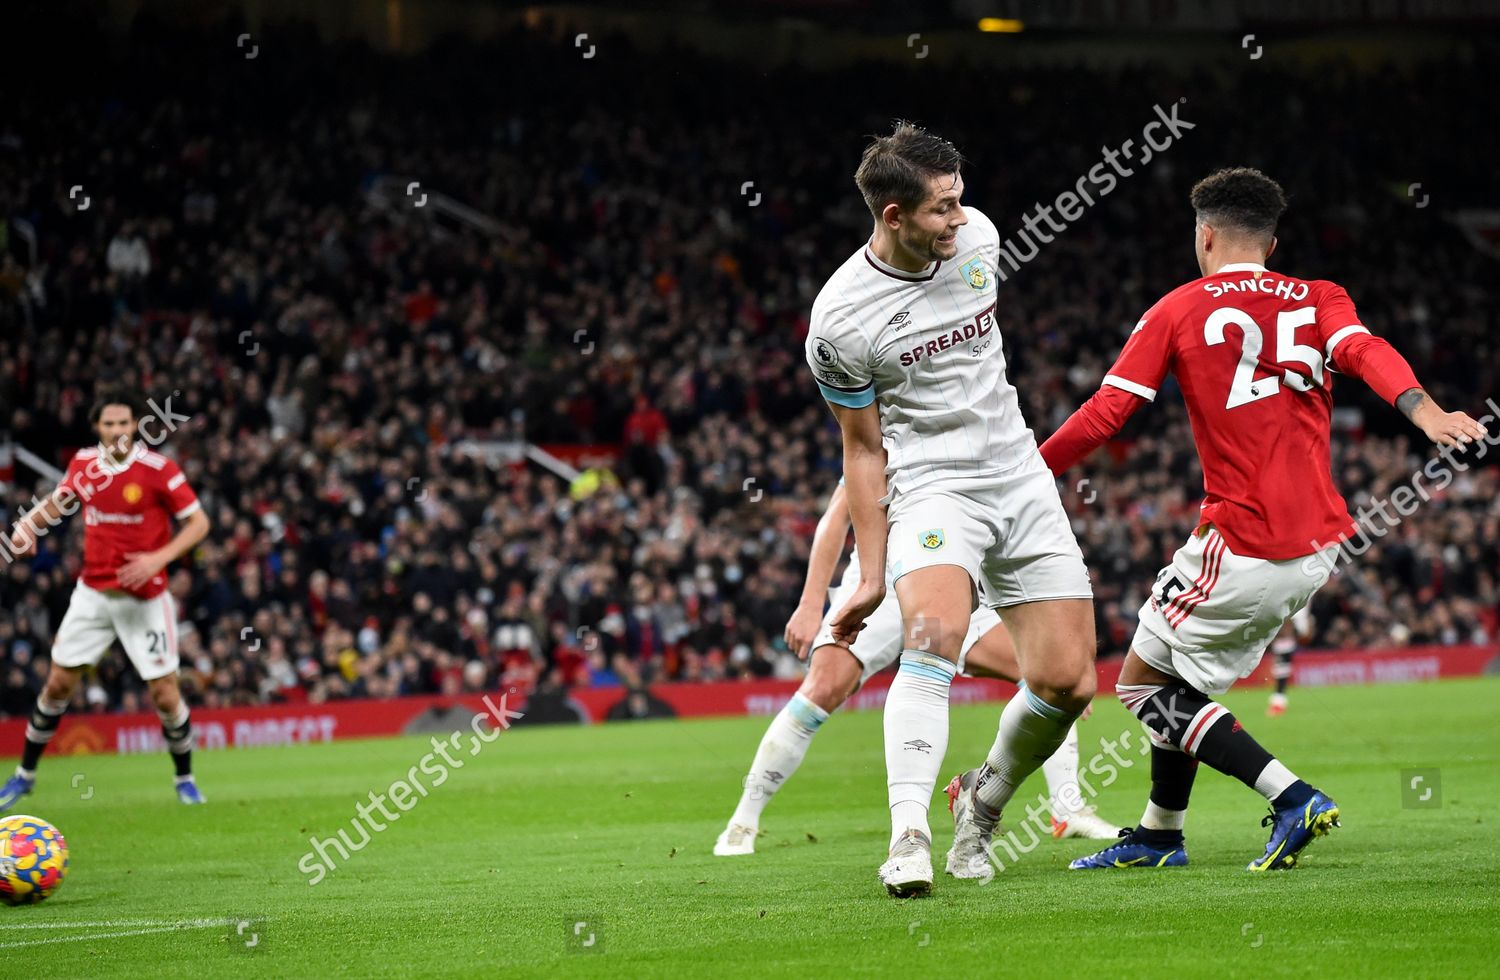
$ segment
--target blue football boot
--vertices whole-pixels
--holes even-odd
[[[1069,869],[1146,868],[1182,867],[1189,864],[1184,842],[1168,848],[1156,847],[1137,839],[1134,828],[1128,828],[1120,831],[1121,839],[1116,843],[1094,854],[1074,860],[1069,864]]]
[[[176,791],[179,801],[184,804],[193,805],[206,803],[206,799],[197,786],[192,776],[176,779]]]
[[[1340,826],[1338,818],[1340,813],[1338,805],[1322,792],[1316,791],[1306,803],[1275,810],[1263,819],[1262,826],[1270,825],[1272,830],[1263,855],[1249,864],[1246,869],[1255,872],[1290,868],[1296,865],[1297,855],[1317,837],[1325,835],[1333,828]]]
[[[0,788],[0,815],[14,807],[21,797],[31,792],[34,786],[35,778],[28,778],[16,773]]]

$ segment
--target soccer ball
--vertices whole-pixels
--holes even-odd
[[[54,826],[35,816],[16,815],[0,818],[0,901],[12,906],[43,901],[60,887],[68,869],[68,850],[66,840]]]

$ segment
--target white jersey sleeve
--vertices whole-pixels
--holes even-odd
[[[820,302],[814,305],[805,350],[807,363],[812,370],[820,391],[827,401],[847,408],[864,408],[875,402],[872,366],[873,346],[846,309],[831,308],[832,304]]]

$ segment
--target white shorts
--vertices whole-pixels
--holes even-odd
[[[65,669],[97,665],[117,637],[141,679],[149,681],[172,674],[178,669],[176,604],[168,591],[151,599],[140,599],[122,592],[104,592],[91,588],[80,581],[76,585],[67,610],[52,645],[51,660]]]
[[[1159,574],[1149,600],[1140,608],[1138,628],[1132,644],[1135,653],[1151,667],[1178,677],[1206,694],[1220,694],[1255,669],[1265,650],[1287,619],[1300,610],[1326,581],[1328,564],[1301,558],[1277,561],[1236,555],[1212,525],[1198,529]]]
[[[1014,473],[976,487],[957,484],[935,484],[896,494],[888,508],[888,560],[893,580],[920,568],[948,564],[965,567],[987,605],[1001,608],[1030,601],[1093,597],[1089,574],[1051,474],[1038,453]]]
[[[889,583],[886,598],[866,620],[866,626],[862,629],[849,649],[862,666],[861,685],[871,676],[898,660],[903,648],[904,632],[899,602]],[[815,651],[818,647],[835,643],[830,624],[833,617],[848,601],[859,582],[858,561],[852,558],[839,585],[830,595],[830,605],[811,647]],[[1000,618],[993,609],[981,606],[972,613],[968,632],[963,643],[957,665],[959,673],[964,672],[967,653],[980,637],[1000,623]]]

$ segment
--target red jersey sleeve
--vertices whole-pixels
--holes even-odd
[[[1103,380],[1102,385],[1120,389],[1153,402],[1161,382],[1169,370],[1172,355],[1171,342],[1172,333],[1170,318],[1162,312],[1162,304],[1158,303],[1142,317],[1135,327],[1114,364]]]
[[[1373,336],[1361,322],[1352,300],[1342,287],[1329,283],[1316,308],[1316,324],[1320,342],[1330,363],[1341,372],[1361,379],[1388,403],[1392,404],[1404,392],[1419,385],[1408,362],[1385,340]]]
[[[1058,476],[1086,457],[1115,434],[1142,403],[1142,399],[1114,386],[1104,385],[1049,438],[1038,449],[1054,476]]]
[[[163,505],[175,519],[183,520],[202,507],[199,500],[176,463],[169,460],[160,472],[163,479],[161,495]]]
[[[96,489],[93,481],[99,478],[99,453],[94,450],[80,449],[68,463],[68,470],[57,483],[57,489],[52,490],[52,499],[62,506],[65,513],[72,513],[80,505],[80,501],[89,501],[95,493]]]
[[[1352,299],[1342,287],[1330,282],[1319,283],[1322,288],[1321,293],[1315,300],[1315,324],[1318,341],[1328,359],[1332,359],[1336,348],[1345,341],[1356,336],[1369,334],[1368,329],[1363,325]]]
[[[91,460],[82,458],[81,453],[75,453],[69,462],[66,472],[54,491],[54,495],[65,494],[75,498],[81,496],[79,480],[86,474]]]
[[[1158,302],[1138,322],[1113,365],[1102,381],[1100,390],[1075,412],[1040,448],[1044,460],[1055,475],[1059,475],[1087,456],[1116,433],[1144,400],[1153,401],[1171,363],[1171,320],[1161,312],[1163,303]]]

